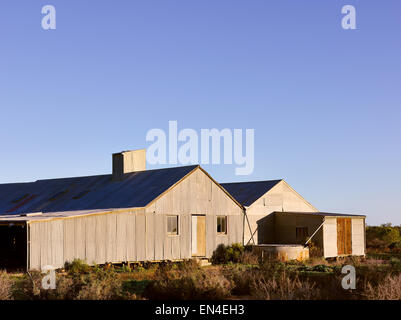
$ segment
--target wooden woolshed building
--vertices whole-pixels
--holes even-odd
[[[357,215],[320,212],[293,189],[283,180],[236,183],[223,183],[222,186],[243,205],[246,211],[245,218],[249,228],[244,228],[245,235],[244,239],[246,244],[265,245],[271,244],[275,248],[280,244],[288,248],[292,245],[297,245],[301,247],[310,242],[315,244],[321,255],[326,258],[351,255],[364,256],[366,244],[365,233],[365,216]]]
[[[184,259],[194,257],[211,257],[212,253],[219,244],[242,243],[244,234],[244,210],[241,204],[236,200],[198,165],[152,170],[146,170],[145,149],[113,154],[113,174],[96,176],[45,180],[28,183],[0,184],[0,266],[22,267],[28,269],[40,269],[48,265],[57,268],[63,267],[66,262],[79,258],[90,264]]]
[[[243,243],[257,246],[270,245],[278,250],[290,252],[288,248],[298,246],[303,250],[305,243],[313,241],[324,257],[365,254],[365,216],[324,213],[318,211],[283,180],[218,184],[207,172],[197,165],[151,170],[146,170],[146,149],[113,154],[112,174],[82,177],[42,180],[26,183],[0,184],[0,268],[10,268],[41,269],[46,266],[58,268],[75,259],[81,259],[90,264],[95,264],[188,259],[193,257],[210,258],[219,244]]]

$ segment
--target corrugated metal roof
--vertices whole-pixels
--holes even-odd
[[[245,182],[231,183],[222,183],[221,185],[239,202],[244,206],[249,206],[261,197],[278,183],[283,180],[268,180],[266,181]]]
[[[123,181],[112,181],[112,175],[103,175],[82,177],[42,180],[29,183],[0,184],[0,215],[18,215],[23,213],[40,212],[59,212],[83,210],[143,207],[149,203],[197,167],[197,165],[142,171],[126,174]]]
[[[305,215],[317,216],[321,217],[323,216],[332,217],[367,217],[364,215],[349,214],[337,213],[317,212],[292,212],[286,211],[284,212],[278,211],[274,213],[281,214],[286,214]]]

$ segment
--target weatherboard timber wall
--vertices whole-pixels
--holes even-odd
[[[325,258],[334,257],[338,256],[337,255],[337,219],[334,217],[325,217],[325,221],[323,225],[323,254]]]
[[[309,212],[317,212],[317,209],[315,208],[290,187],[285,181],[281,181],[263,196],[253,203],[251,206],[247,207],[246,212],[251,228],[249,229],[247,221],[245,224],[245,244],[249,242],[252,244],[252,239],[251,234],[253,234],[255,244],[274,243],[274,218],[268,219],[266,217],[275,211],[286,211]]]
[[[351,221],[352,243],[352,254],[355,255],[365,255],[365,222],[363,218],[352,218]]]
[[[243,215],[242,208],[238,205],[212,180],[201,169],[197,169],[169,191],[163,195],[146,208],[146,216],[152,215],[155,222],[154,229],[149,231],[155,234],[154,241],[149,248],[154,248],[155,259],[162,257],[177,259],[191,258],[191,215],[206,215],[206,257],[210,257],[218,245],[222,243],[227,245],[234,243],[242,243],[243,231]],[[173,236],[167,235],[166,228],[167,215],[179,215],[179,235]],[[217,215],[227,216],[227,235],[217,235]],[[152,257],[153,252],[149,252],[149,257]]]
[[[89,264],[101,264],[109,262],[141,261],[146,260],[146,226],[144,209],[138,210],[128,210],[124,212],[106,213],[55,219],[51,220],[37,220],[28,224],[29,230],[29,255],[28,268],[38,270],[48,265],[57,268],[63,267],[66,262],[81,258]]]

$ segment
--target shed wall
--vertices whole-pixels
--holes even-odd
[[[335,218],[326,217],[325,222],[323,226],[323,244],[324,242],[323,249],[324,249],[323,253],[325,258],[334,257],[338,256],[337,255],[337,219]]]
[[[252,233],[255,244],[272,243],[275,241],[274,236],[275,232],[274,225],[274,217],[267,218],[272,212],[278,211],[317,212],[317,210],[289,186],[285,181],[281,181],[267,193],[252,204],[246,211],[251,228],[251,230],[247,227],[247,223],[245,221],[245,243],[252,243]]]
[[[351,220],[352,240],[352,254],[355,255],[365,255],[365,224],[364,219],[358,219],[354,218]]]
[[[205,174],[202,170],[198,169],[161,197],[146,208],[146,215],[153,214],[156,222],[155,228],[159,224],[159,234],[155,239],[154,245],[157,250],[159,256],[171,257],[171,259],[178,259],[191,258],[191,215],[206,215],[206,257],[210,257],[218,245],[222,243],[226,245],[234,243],[242,243],[243,239],[243,215],[242,208],[235,203],[224,191]],[[178,236],[161,235],[160,230],[166,227],[160,227],[166,220],[167,215],[179,215],[180,231]],[[217,215],[227,216],[227,235],[217,235]],[[156,233],[156,229],[149,232]]]
[[[145,242],[145,228],[144,209],[124,212],[102,214],[34,222],[28,224],[29,228],[29,259],[28,263],[29,269],[40,269],[47,265],[57,268],[63,267],[65,262],[71,261],[75,259],[81,259],[90,264],[101,264],[109,262],[141,261],[146,259],[144,244]]]

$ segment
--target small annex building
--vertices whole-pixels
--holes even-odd
[[[90,264],[94,264],[185,259],[193,257],[210,257],[219,244],[242,243],[244,234],[244,208],[204,170],[198,165],[152,170],[146,170],[145,150],[137,150],[113,154],[113,174],[84,177],[42,180],[26,183],[0,184],[0,265],[33,269],[41,269],[48,265],[57,268],[63,267],[65,263],[74,259],[81,259]]]
[[[329,213],[320,212],[283,180],[271,180],[267,181],[228,183],[221,184],[229,193],[243,205],[246,211],[246,223],[250,227],[244,228],[245,236],[245,244],[253,244],[257,245],[266,244],[298,244],[302,245],[309,241],[313,241],[322,256],[326,258],[350,255],[364,256],[366,244],[365,233],[365,215],[360,215]]]

